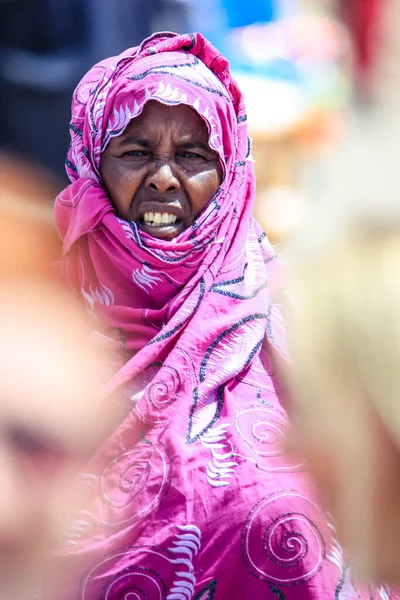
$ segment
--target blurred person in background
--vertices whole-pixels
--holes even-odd
[[[49,210],[43,204],[43,198],[51,192],[44,182],[29,176],[30,170],[2,154],[0,165],[0,331],[2,346],[0,368],[0,598],[6,600],[28,600],[40,598],[40,578],[47,575],[50,553],[59,543],[67,526],[70,512],[80,506],[83,485],[76,477],[98,443],[103,419],[101,405],[101,387],[99,382],[100,356],[94,349],[89,337],[87,322],[67,288],[59,283],[50,263],[59,259],[60,248]],[[53,570],[51,575],[55,585],[58,580]]]
[[[282,314],[271,298],[283,275],[275,253],[253,216],[255,182],[243,96],[230,74],[227,60],[200,34],[159,33],[139,46],[95,65],[76,88],[72,102],[71,145],[66,168],[72,183],[56,199],[55,218],[63,243],[63,273],[94,318],[97,338],[124,356],[106,388],[128,399],[127,415],[84,469],[93,484],[93,497],[76,517],[78,524],[71,545],[62,552],[59,560],[68,565],[69,575],[59,589],[57,598],[89,600],[126,598],[219,600],[269,597],[283,600],[375,597],[375,593],[350,587],[342,597],[343,566],[334,559],[337,548],[324,512],[314,503],[315,492],[300,464],[284,455],[284,441],[288,425],[284,393],[276,367],[277,358],[286,359]]]
[[[350,43],[346,28],[334,18],[331,11],[321,11],[321,1],[306,3],[302,0],[247,0],[245,8],[241,0],[193,0],[189,5],[192,30],[201,31],[229,60],[232,72],[246,99],[249,132],[252,139],[252,154],[255,161],[257,188],[255,215],[272,244],[283,244],[305,217],[309,206],[310,196],[314,196],[315,182],[319,180],[319,163],[329,149],[333,148],[340,138],[344,123],[343,117],[350,99]]]
[[[354,564],[347,562],[343,590],[349,587],[352,569],[367,580],[379,583],[400,584],[400,333],[400,294],[399,275],[400,253],[400,212],[398,206],[380,204],[353,208],[343,206],[322,210],[288,251],[287,262],[291,269],[296,301],[288,313],[288,331],[295,367],[292,381],[294,430],[291,443],[293,450],[305,458],[308,469],[316,482],[322,499],[336,521],[339,539],[348,551]],[[336,560],[342,560],[341,553],[336,553]],[[382,590],[381,598],[387,597]]]
[[[183,29],[185,16],[184,3],[174,0],[84,0],[0,0],[0,147],[11,150],[36,161],[59,177],[58,188],[62,188],[65,178],[63,163],[68,144],[68,117],[71,95],[77,82],[91,65],[105,56],[119,53],[127,47],[136,45],[153,30],[154,22],[163,22],[163,28]]]
[[[387,5],[387,0],[338,0],[339,14],[345,24],[348,28],[352,36],[354,51],[355,67],[355,90],[359,100],[368,103],[374,99],[374,77],[376,70],[379,54],[380,42],[382,39],[382,26],[383,22],[384,10]]]

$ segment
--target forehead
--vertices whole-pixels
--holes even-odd
[[[124,132],[120,137],[124,139],[134,136],[140,135],[149,136],[157,136],[172,135],[176,138],[184,138],[185,141],[198,139],[205,142],[208,138],[208,128],[203,118],[191,107],[185,104],[181,104],[172,106],[163,104],[160,102],[153,100],[146,103],[141,114],[133,119],[129,123]]]

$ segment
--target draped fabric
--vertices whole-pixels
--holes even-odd
[[[255,186],[244,101],[225,60],[202,36],[164,33],[152,36],[140,46],[96,65],[78,85],[72,101],[71,144],[66,167],[72,184],[57,197],[54,217],[64,245],[63,266],[66,277],[92,313],[99,340],[114,348],[118,357],[104,395],[118,391],[127,401],[127,416],[100,448],[80,478],[89,491],[86,507],[70,526],[60,558],[72,568],[58,596],[67,599],[234,600],[253,598],[350,598],[359,597],[327,518],[319,507],[301,464],[284,456],[284,442],[288,424],[283,392],[277,373],[277,359],[285,361],[285,338],[281,314],[272,294],[282,278],[281,267],[271,246],[252,216]],[[224,175],[219,190],[192,225],[172,241],[157,240],[116,215],[99,175],[101,154],[112,137],[120,135],[149,99],[172,105],[183,103],[195,109],[208,126],[210,147],[218,153]]]

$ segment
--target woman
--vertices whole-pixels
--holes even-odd
[[[282,319],[270,296],[281,279],[280,266],[269,243],[252,216],[255,186],[243,99],[224,58],[201,36],[159,33],[141,45],[94,67],[78,86],[73,98],[71,129],[72,142],[66,166],[72,183],[56,200],[56,223],[64,242],[64,272],[95,317],[98,338],[116,350],[115,371],[105,389],[106,395],[117,389],[126,402],[126,417],[94,456],[85,476],[93,491],[85,512],[77,517],[66,552],[73,573],[58,596],[67,598],[216,599],[341,597],[346,568],[320,508],[314,503],[312,491],[299,464],[284,457],[282,446],[288,424],[275,364],[285,356]],[[347,581],[346,598],[357,597],[357,591]]]
[[[398,272],[400,256],[400,213],[397,205],[385,206],[381,201],[374,207],[341,207],[340,216],[324,213],[296,246],[290,262],[298,295],[297,311],[289,329],[296,366],[294,385],[297,397],[293,443],[306,458],[309,470],[318,484],[326,505],[335,517],[339,538],[357,559],[358,569],[367,579],[400,584],[400,484],[400,415],[399,411],[400,291]],[[321,233],[321,221],[327,224]]]

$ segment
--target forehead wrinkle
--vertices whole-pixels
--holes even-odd
[[[123,146],[131,144],[136,144],[148,147],[148,146],[159,145],[166,141],[171,141],[176,146],[195,147],[201,147],[210,150],[209,143],[209,135],[207,126],[198,113],[194,113],[198,116],[199,122],[192,125],[193,131],[188,131],[189,125],[185,120],[179,119],[174,115],[171,120],[161,120],[157,119],[155,123],[150,115],[144,114],[143,113],[130,122],[123,133],[114,139],[119,145]]]

